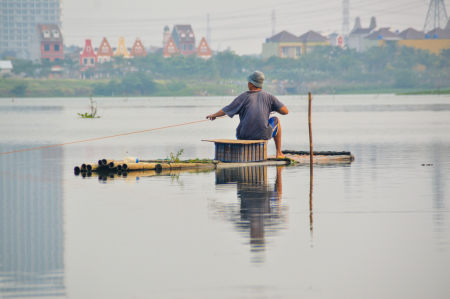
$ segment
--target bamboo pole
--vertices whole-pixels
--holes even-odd
[[[152,170],[156,169],[157,164],[153,163],[144,163],[141,162],[137,163],[125,163],[122,165],[122,169],[125,170]]]
[[[94,163],[90,163],[92,164],[87,164],[86,167],[87,170],[90,171],[94,171],[98,169],[99,167],[99,165]]]
[[[156,164],[155,168],[156,170],[169,169],[171,168],[169,164]]]
[[[143,169],[143,165],[142,164],[144,163],[126,163],[122,165],[122,169],[125,170],[141,170]]]
[[[102,164],[103,165],[107,165],[111,162],[114,162],[114,159],[103,159],[101,160]]]
[[[311,114],[311,107],[312,97],[310,92],[309,94],[309,99],[308,116],[309,130],[310,152],[310,192],[309,197],[310,219],[310,225],[311,241],[312,243],[313,229],[313,142],[312,135]]]
[[[311,105],[312,97],[310,92],[309,95],[309,101],[308,114],[309,132],[310,150],[310,170],[311,176],[312,178],[313,170],[313,142],[312,135],[311,116]]]
[[[110,169],[117,168],[118,168],[119,164],[120,165],[122,169],[122,165],[124,164],[124,161],[122,160],[114,160],[112,161],[108,164]]]
[[[140,163],[143,164],[143,169],[146,170],[152,170],[156,169],[156,163]]]
[[[91,171],[98,168],[98,164],[96,163],[85,163],[81,165],[81,170],[86,171]]]

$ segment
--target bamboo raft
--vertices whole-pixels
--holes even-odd
[[[278,159],[274,156],[268,156],[266,160],[255,162],[223,162],[216,160],[187,160],[176,163],[168,160],[142,160],[137,163],[126,163],[122,160],[106,159],[102,159],[95,163],[86,163],[79,166],[75,166],[74,170],[75,174],[98,172],[122,172],[120,173],[135,171],[153,171],[160,172],[166,170],[205,169],[217,169],[235,167],[266,165],[301,165],[310,164],[310,157],[309,152],[295,151],[283,151],[287,158]],[[355,160],[354,156],[349,152],[313,152],[313,164],[349,164]]]

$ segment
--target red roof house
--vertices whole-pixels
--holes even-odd
[[[97,62],[97,56],[92,46],[91,39],[86,39],[85,42],[85,46],[83,50],[80,54],[80,65],[84,66],[89,67],[95,66]]]
[[[141,56],[146,56],[147,54],[145,49],[140,39],[141,38],[136,38],[136,41],[135,41],[131,50],[130,53],[132,57]]]
[[[200,42],[197,49],[197,56],[206,60],[212,57],[212,52],[205,38],[203,37]]]
[[[196,53],[195,44],[195,35],[191,26],[192,25],[175,25],[173,29],[171,37],[172,37],[176,44],[179,52],[183,55],[189,55],[194,54]]]
[[[175,42],[172,37],[170,37],[166,44],[165,48],[164,46],[163,57],[165,58],[170,57],[176,53],[179,53],[178,49],[175,43]]]
[[[30,58],[33,60],[38,60],[40,61],[45,60],[53,62],[59,60],[64,60],[63,47],[63,37],[60,30],[59,26],[55,24],[38,24],[31,40],[31,47]]]
[[[98,63],[103,63],[111,60],[111,57],[114,56],[114,53],[106,37],[104,37],[98,49],[97,54],[97,59]]]

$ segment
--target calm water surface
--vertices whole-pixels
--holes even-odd
[[[314,150],[352,151],[356,159],[352,164],[315,167],[312,194],[308,166],[272,167],[251,167],[199,172],[131,173],[127,176],[74,176],[72,167],[100,159],[133,156],[143,159],[164,158],[183,148],[182,158],[214,158],[214,147],[201,139],[234,138],[238,117],[149,132],[0,156],[0,297],[103,298],[450,298],[450,96],[355,95],[351,96],[316,96],[313,101]],[[218,110],[231,101],[230,97],[203,97],[195,98],[97,98],[100,119],[80,119],[77,114],[87,112],[90,99],[0,99],[0,153],[144,130],[199,120]],[[308,150],[307,100],[305,96],[279,97],[292,113],[281,118],[284,149]],[[268,154],[276,153],[272,142]]]

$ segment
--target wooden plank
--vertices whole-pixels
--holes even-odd
[[[266,142],[266,140],[243,140],[225,139],[218,139],[214,140],[203,140],[201,141],[209,142],[222,143],[239,144],[254,144],[259,143]]]

